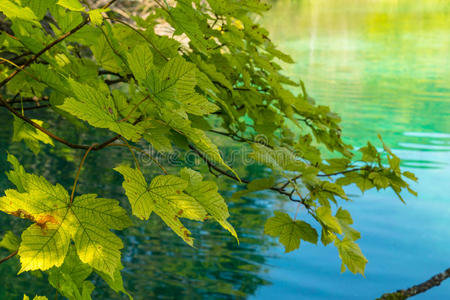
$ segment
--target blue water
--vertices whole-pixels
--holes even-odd
[[[406,206],[397,200],[393,193],[371,191],[361,195],[356,189],[348,188],[348,193],[360,195],[355,201],[344,205],[352,214],[356,229],[363,234],[359,244],[368,261],[365,278],[348,273],[339,274],[340,266],[335,248],[302,244],[300,250],[286,255],[280,247],[271,250],[278,258],[269,260],[270,270],[265,278],[273,284],[258,289],[253,299],[373,299],[384,293],[406,288],[424,281],[450,267],[450,76],[449,1],[443,1],[313,1],[277,1],[271,14],[261,20],[274,34],[274,39],[281,44],[281,48],[291,54],[297,64],[287,67],[287,74],[303,79],[311,95],[320,103],[329,105],[343,117],[344,136],[349,141],[361,147],[366,139],[377,143],[376,134],[381,133],[385,140],[404,161],[402,167],[415,173],[420,180],[413,188],[419,193],[418,198],[405,194]],[[450,279],[441,285],[413,299],[450,299]],[[286,211],[293,212],[296,207],[286,206]]]

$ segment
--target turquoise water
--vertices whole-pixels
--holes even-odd
[[[416,174],[420,182],[414,186],[420,196],[406,196],[406,206],[396,200],[392,193],[380,192],[369,192],[345,206],[352,212],[356,227],[362,234],[360,245],[369,262],[366,268],[366,278],[346,273],[340,275],[335,249],[303,245],[299,251],[268,261],[272,266],[266,278],[274,284],[257,290],[254,299],[271,299],[280,297],[284,299],[372,299],[386,292],[408,287],[426,280],[434,274],[443,271],[450,266],[450,63],[450,7],[447,1],[277,1],[272,12],[262,20],[285,51],[291,54],[297,64],[287,67],[287,74],[303,79],[311,95],[318,103],[330,105],[343,119],[343,137],[357,145],[363,145],[367,139],[377,143],[376,136],[378,132],[404,161],[403,166]],[[414,299],[450,299],[450,280],[424,294]],[[349,189],[349,193],[360,194],[355,190]],[[281,254],[281,248],[274,251]]]
[[[418,198],[406,196],[407,205],[402,204],[389,192],[369,192],[362,196],[350,187],[349,194],[355,194],[355,201],[344,205],[352,213],[356,227],[362,234],[360,246],[368,260],[365,277],[348,273],[340,274],[340,264],[335,248],[302,244],[300,250],[287,254],[262,232],[263,225],[275,206],[292,213],[296,208],[271,194],[259,194],[239,200],[230,200],[230,194],[237,187],[224,180],[220,185],[229,202],[233,225],[237,228],[242,244],[236,245],[234,239],[214,224],[188,224],[199,243],[196,249],[187,246],[156,218],[152,217],[149,222],[141,222],[124,232],[123,274],[126,287],[136,299],[360,299],[373,299],[382,294],[419,283],[450,266],[450,197],[448,192],[450,180],[450,75],[449,1],[379,1],[321,0],[310,1],[276,0],[273,11],[261,19],[281,48],[291,54],[298,63],[286,67],[286,74],[304,80],[309,92],[319,103],[329,105],[343,117],[344,137],[358,146],[371,139],[376,145],[376,133],[381,133],[385,140],[404,161],[403,166],[420,177],[415,187],[419,194]],[[81,154],[59,146],[43,148],[43,153],[36,157],[22,145],[10,144],[11,119],[4,110],[0,110],[0,170],[7,170],[6,151],[17,155],[26,168],[70,189]],[[124,206],[128,205],[121,187],[121,176],[110,169],[119,162],[133,159],[122,149],[106,149],[98,153],[90,153],[78,187],[80,193],[101,192],[102,196],[121,200]],[[0,299],[20,299],[23,293],[54,296],[54,290],[49,289],[45,277],[22,274],[17,279],[18,261],[13,259],[0,266]],[[87,144],[104,138],[84,132],[78,136],[63,122],[41,111],[29,117],[50,118],[50,126],[71,141]],[[449,280],[415,299],[450,299],[450,280]],[[17,233],[28,223],[3,214],[0,218],[0,235],[12,228]],[[108,289],[98,277],[91,277],[97,288],[93,299],[125,298]],[[239,173],[248,176],[264,171],[256,166],[238,167]],[[0,171],[0,191],[11,186]],[[155,170],[149,166],[144,168],[149,177]],[[1,249],[1,257],[8,254]]]

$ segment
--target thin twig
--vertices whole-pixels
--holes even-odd
[[[17,250],[13,252],[4,258],[0,260],[0,264],[4,263],[5,262],[10,259],[16,255],[17,255],[18,251],[19,250]]]
[[[214,133],[229,137],[234,140],[240,142],[244,142],[255,143],[260,144],[267,147],[271,149],[273,149],[273,147],[262,141],[254,140],[246,138],[240,136],[235,133],[232,133],[224,132],[212,129],[208,131]]]
[[[336,172],[335,173],[321,174],[315,175],[318,177],[326,177],[340,175],[352,172],[362,171],[363,170],[367,170],[367,167],[363,167],[361,168],[355,168],[347,170]],[[297,180],[303,176],[303,174],[299,174],[291,179],[292,181],[296,181]],[[290,181],[288,180],[279,188],[283,189],[286,188],[290,183]]]
[[[138,103],[133,107],[127,115],[127,116],[120,120],[119,121],[119,122],[123,122],[128,120],[131,116],[133,112],[137,109],[139,105],[143,103],[143,102],[149,98],[149,95],[148,95],[144,98]]]
[[[44,96],[40,98],[36,97],[28,98],[24,98],[20,100],[10,99],[12,100],[6,100],[9,104],[22,103],[23,101],[23,103],[27,102],[38,103],[41,101],[47,101],[50,99],[46,96]],[[0,106],[2,106],[1,103]]]
[[[132,149],[141,153],[145,155],[151,159],[163,172],[166,176],[168,174],[167,170],[151,155],[145,151],[135,146],[131,145],[129,145]],[[112,147],[117,146],[122,147],[126,147],[128,146],[124,144],[112,143],[114,144],[109,144],[108,147]]]
[[[119,138],[122,140],[129,150],[134,160],[136,168],[140,171],[142,172],[141,168],[140,167],[139,163],[133,151],[133,150],[130,145],[127,141],[127,140],[122,137]]]
[[[22,66],[20,66],[9,60],[5,58],[1,57],[0,56],[0,61],[2,61],[6,62],[16,68],[17,71],[22,71],[26,73],[27,75],[31,77],[35,80],[39,82],[41,81],[38,79],[33,75],[24,70],[24,67]]]
[[[74,182],[72,190],[70,199],[70,203],[74,202],[73,201],[74,196],[77,184],[81,171],[83,165],[89,153],[95,146],[95,144],[94,144],[90,146],[85,153],[79,165]]]
[[[28,110],[32,110],[46,108],[51,107],[51,105],[49,104],[44,104],[46,105],[42,105],[27,107],[22,107],[21,109],[25,111]]]
[[[301,202],[300,204],[300,201],[297,205],[296,211],[294,217],[294,222],[297,218],[298,213],[299,211]]]

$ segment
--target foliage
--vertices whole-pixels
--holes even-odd
[[[293,63],[290,57],[276,49],[266,30],[252,20],[270,7],[262,1],[178,0],[172,5],[155,0],[157,6],[148,17],[125,18],[115,12],[111,2],[100,8],[86,7],[77,0],[29,1],[3,0],[0,7],[9,27],[0,37],[3,64],[0,68],[1,105],[14,114],[12,142],[24,142],[37,156],[41,146],[65,146],[86,151],[75,174],[71,193],[60,184],[53,184],[43,177],[28,173],[13,155],[7,155],[12,168],[6,175],[17,188],[6,190],[0,200],[0,211],[32,222],[19,238],[8,232],[0,245],[20,256],[21,272],[38,270],[46,272],[51,285],[68,299],[89,299],[94,287],[88,276],[95,271],[114,291],[126,293],[122,283],[120,251],[123,242],[110,230],[122,230],[134,224],[116,200],[100,198],[95,194],[76,195],[77,182],[89,152],[119,146],[133,154],[135,167],[131,167],[119,161],[114,169],[124,177],[123,186],[134,216],[147,221],[154,211],[186,244],[194,246],[194,239],[180,219],[199,221],[215,220],[239,241],[235,229],[229,222],[228,208],[216,182],[204,179],[204,174],[189,168],[183,168],[171,175],[151,154],[140,149],[147,143],[161,153],[192,152],[205,162],[211,173],[225,176],[247,188],[236,193],[235,197],[265,189],[281,194],[305,209],[315,222],[310,223],[279,211],[265,223],[265,233],[278,238],[288,252],[299,248],[301,240],[315,244],[320,240],[324,245],[333,244],[337,249],[344,269],[363,274],[367,261],[356,242],[361,236],[352,226],[351,214],[340,207],[340,202],[349,200],[342,186],[354,184],[363,192],[369,189],[392,189],[400,199],[403,188],[413,193],[405,179],[417,180],[413,174],[401,171],[399,158],[384,144],[381,153],[370,143],[356,151],[341,140],[338,116],[309,97],[302,82],[285,77],[279,62]],[[271,170],[272,176],[249,181],[239,175],[230,163],[225,161],[211,135],[218,134],[250,146],[252,159]],[[26,112],[42,108],[60,116],[77,134],[87,126],[105,134],[105,140],[89,144],[71,142],[55,133],[45,120],[30,118]],[[133,152],[145,152],[160,169],[161,175],[147,179]],[[155,29],[162,26],[173,32],[168,36]]]

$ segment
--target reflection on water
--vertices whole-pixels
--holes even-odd
[[[329,105],[342,115],[346,138],[353,143],[362,144],[368,138],[373,139],[378,131],[390,145],[397,148],[407,148],[401,143],[409,143],[429,145],[436,143],[441,146],[438,150],[450,150],[450,140],[447,134],[450,127],[449,109],[450,81],[450,1],[413,1],[409,0],[343,1],[317,0],[319,1],[276,1],[272,13],[263,19],[265,24],[274,33],[272,38],[282,43],[282,48],[292,55],[298,63],[288,67],[288,74],[294,77],[301,77],[312,95],[321,103]],[[408,134],[419,132],[421,135]]]
[[[446,187],[450,181],[450,67],[449,63],[450,41],[448,36],[450,7],[448,1],[365,0],[318,0],[312,1],[274,0],[274,11],[262,20],[280,44],[298,63],[287,67],[287,73],[305,81],[310,93],[319,103],[329,105],[342,115],[345,139],[360,146],[368,139],[375,140],[378,132],[419,178],[418,198],[407,198],[408,206],[399,203],[390,193],[368,193],[345,206],[353,213],[356,228],[362,232],[361,247],[369,260],[365,278],[346,273],[339,275],[340,266],[335,249],[303,244],[300,250],[287,255],[262,233],[264,221],[272,214],[272,206],[280,206],[280,201],[271,195],[261,194],[241,200],[231,200],[231,192],[235,187],[224,181],[221,186],[229,202],[232,221],[240,236],[241,243],[238,247],[233,238],[212,223],[205,225],[188,224],[197,240],[197,249],[188,247],[154,216],[146,223],[141,223],[121,234],[126,246],[123,252],[124,278],[127,287],[136,299],[169,298],[185,299],[208,298],[242,298],[253,295],[256,299],[372,299],[386,292],[415,284],[448,267],[450,263],[450,208]],[[54,149],[47,148],[37,157],[20,145],[10,145],[7,114],[2,109],[0,116],[0,169],[7,170],[6,151],[19,155],[26,168],[70,188],[81,153],[58,146]],[[122,149],[106,149],[102,152],[90,154],[79,184],[79,193],[101,192],[101,196],[119,199],[127,206],[121,187],[121,177],[110,169],[119,161],[133,159]],[[16,280],[17,259],[1,265],[0,272],[4,284],[0,284],[0,299],[18,299],[18,293],[39,294],[54,296],[54,291],[47,290],[46,279],[23,274]],[[83,132],[79,137],[56,119],[49,124],[70,140],[87,144],[104,138],[104,133]],[[17,233],[27,222],[2,214],[0,218],[0,234],[11,227]],[[450,293],[450,281],[416,299],[446,299]],[[97,278],[92,278],[99,287],[94,296],[98,299],[119,298]],[[252,175],[263,171],[254,166],[237,167],[239,173]],[[10,186],[2,171],[0,177],[0,191]],[[151,176],[152,168],[146,168],[147,175]],[[349,189],[349,194],[357,194],[356,190]],[[288,203],[284,209],[292,210]]]
[[[273,200],[262,194],[258,199],[250,199],[229,201],[231,220],[234,226],[239,229],[240,245],[238,246],[236,240],[211,221],[205,225],[193,222],[187,224],[196,240],[196,248],[189,247],[154,215],[146,223],[135,219],[137,226],[119,233],[125,244],[122,256],[125,268],[123,274],[126,287],[136,299],[173,299],[218,298],[227,299],[244,298],[250,294],[254,294],[258,287],[268,284],[261,276],[266,270],[267,249],[273,244],[262,232],[265,220],[270,217],[271,211],[268,207]],[[10,118],[4,111],[0,111],[0,127],[4,129],[0,135],[0,169],[5,170],[10,168],[6,160],[6,151],[16,154],[27,169],[42,175],[54,182],[58,181],[67,188],[71,187],[75,171],[82,153],[70,151],[60,145],[53,149],[45,148],[45,152],[36,157],[22,145],[10,145],[8,129],[11,129]],[[101,193],[102,197],[120,199],[125,207],[129,206],[122,190],[120,175],[110,169],[123,160],[132,163],[132,157],[121,149],[106,148],[105,151],[91,153],[88,158],[77,188],[78,193]],[[0,272],[3,282],[9,283],[0,285],[0,299],[17,299],[23,293],[45,295],[54,298],[55,290],[48,289],[47,280],[38,272],[36,277],[27,273],[15,278],[18,269],[18,259],[13,259],[1,265]],[[0,217],[1,235],[12,228],[17,235],[29,222],[3,214]],[[126,298],[122,295],[117,295],[104,284],[100,278],[93,277],[94,284],[99,287],[94,293],[94,299]],[[62,136],[68,136],[69,132],[56,121],[52,121],[52,128],[56,128]],[[3,190],[11,186],[3,172],[0,175],[0,189]],[[93,137],[83,132],[80,142],[87,143],[87,139],[101,140],[106,137]],[[145,171],[149,177],[155,176],[156,169],[148,167]],[[220,186],[229,191],[235,189],[224,182]],[[68,163],[65,159],[75,153],[75,160]],[[7,252],[0,249],[0,257],[6,256]],[[231,191],[223,193],[231,199]],[[248,172],[258,172],[256,168]]]

